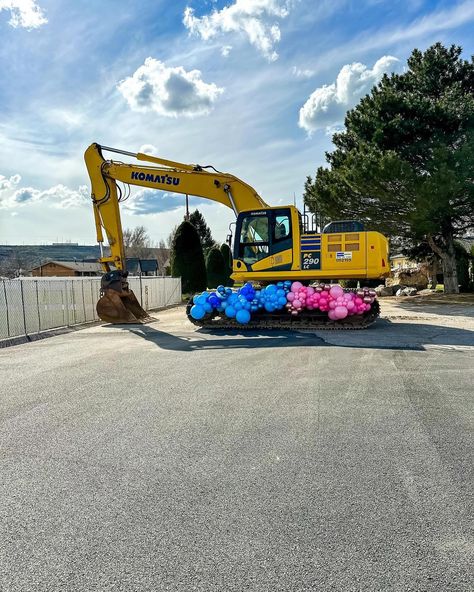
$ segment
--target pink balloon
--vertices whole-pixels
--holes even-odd
[[[369,303],[367,303],[365,307],[366,312],[367,311],[371,310],[371,304]]]
[[[296,296],[295,295],[293,292],[289,292],[286,297],[289,302],[293,302]]]
[[[345,306],[350,311],[355,308],[355,303],[351,300],[347,302]]]
[[[301,308],[302,304],[300,300],[296,299],[294,299],[293,302],[293,306],[296,308]]]
[[[334,310],[335,309],[337,305],[335,301],[330,301],[328,305],[330,309]]]
[[[348,316],[348,311],[346,307],[342,306],[337,306],[334,310],[335,315],[337,318],[338,319],[342,319]]]
[[[335,285],[330,288],[329,292],[332,297],[336,299],[344,294],[342,287],[339,285]]]
[[[315,293],[315,289],[311,286],[308,286],[307,288],[307,292],[310,296],[311,295]]]
[[[335,315],[335,311],[333,310],[329,310],[328,315],[329,318],[334,321],[335,320],[337,320],[337,317]]]
[[[357,306],[360,306],[363,302],[362,298],[361,298],[357,296],[355,299],[355,302]]]
[[[295,293],[299,292],[302,287],[303,287],[301,283],[302,282],[294,281],[291,287],[291,291]]]

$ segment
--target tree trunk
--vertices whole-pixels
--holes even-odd
[[[441,258],[443,274],[444,293],[449,294],[455,294],[459,293],[458,277],[454,243],[451,236],[446,242],[446,248],[443,250],[435,243],[432,237],[428,235],[428,242],[434,253],[435,253]]]
[[[459,293],[458,277],[456,260],[453,241],[448,244],[447,252],[443,253],[442,262],[444,281],[444,292],[447,294],[455,294]]]

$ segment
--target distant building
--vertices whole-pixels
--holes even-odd
[[[392,272],[402,270],[407,270],[416,269],[419,264],[411,260],[406,256],[401,254],[397,254],[390,257],[391,270]]]
[[[158,261],[155,259],[148,259],[130,258],[126,258],[126,268],[130,275],[151,275],[155,276],[158,275]]]
[[[97,276],[101,276],[103,272],[101,265],[97,262],[65,261],[50,261],[31,269],[30,272],[32,276],[39,277],[70,277]]]

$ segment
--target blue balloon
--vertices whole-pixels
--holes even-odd
[[[195,304],[191,309],[190,313],[192,317],[193,318],[197,320],[202,319],[205,315],[205,311],[204,307],[198,304]]]
[[[200,295],[199,294],[195,294],[197,295],[194,295],[193,299],[193,303],[196,304],[198,303],[198,299]]]
[[[232,294],[232,289],[230,288],[225,288],[225,293],[229,295]]]
[[[285,306],[287,302],[287,299],[283,296],[278,299],[278,303],[280,306],[281,307]]]
[[[281,288],[277,290],[277,296],[280,297],[284,297],[285,295],[285,291]]]
[[[212,311],[212,305],[208,302],[206,302],[203,306],[206,313],[208,313]]]
[[[222,285],[220,285],[215,289],[219,292],[225,292],[225,287]]]
[[[231,318],[235,317],[236,313],[236,311],[234,307],[229,305],[229,306],[226,307],[225,312],[226,316],[230,318]]]
[[[276,309],[275,308],[274,304],[267,302],[264,306],[266,311],[268,312],[272,312]]]
[[[197,302],[197,304],[203,306],[207,301],[207,296],[206,296],[203,294],[202,294],[198,297]]]
[[[240,309],[236,314],[236,319],[238,323],[243,324],[247,324],[250,320],[251,316],[249,312],[244,309]]]
[[[211,295],[208,300],[209,304],[213,307],[215,308],[220,305],[221,300],[215,295]]]
[[[269,294],[273,294],[277,292],[277,287],[273,284],[268,284],[270,285],[266,286],[265,291],[266,292]]]
[[[242,308],[242,303],[238,301],[233,305],[233,306],[236,311],[238,311],[242,309],[243,307]]]

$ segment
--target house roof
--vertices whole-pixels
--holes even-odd
[[[34,267],[29,271],[32,271],[49,264],[52,263],[59,266],[65,267],[74,271],[89,273],[94,272],[101,272],[102,270],[100,263],[96,262],[69,261],[53,260],[43,263],[42,265]]]

